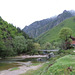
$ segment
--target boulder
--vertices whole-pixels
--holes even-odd
[[[49,53],[47,57],[48,59],[55,56],[53,52]]]
[[[38,58],[37,61],[42,61],[42,58]]]

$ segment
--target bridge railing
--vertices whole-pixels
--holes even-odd
[[[54,50],[37,50],[39,51],[46,52],[44,51],[48,52],[52,52],[50,51],[55,52],[60,50],[58,49]]]

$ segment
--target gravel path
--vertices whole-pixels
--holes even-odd
[[[19,75],[26,72],[31,69],[35,70],[42,66],[42,64],[40,65],[34,66],[30,66],[28,67],[24,65],[19,67],[19,69],[18,70],[10,71],[10,69],[2,71],[0,71],[0,75]]]
[[[32,58],[43,57],[47,57],[47,55],[19,55],[21,56],[11,57],[14,58]]]

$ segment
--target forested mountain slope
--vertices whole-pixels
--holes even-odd
[[[7,23],[9,22],[4,21],[0,16],[0,39],[4,40],[8,40],[6,39],[11,40],[13,39],[11,38],[14,38],[16,36],[20,36],[24,35],[26,37],[24,38],[29,38],[27,34],[20,30],[20,28],[17,28],[13,26],[14,25]]]

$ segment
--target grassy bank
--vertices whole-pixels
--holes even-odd
[[[54,62],[55,64],[55,60],[60,57],[54,57],[56,58],[51,58],[49,62],[44,63],[42,67],[41,67],[36,70],[30,70],[23,74],[20,75],[36,75],[34,74],[39,75],[43,75],[43,73],[47,71],[50,65],[51,66]]]
[[[34,74],[39,75],[75,75],[75,55],[67,55],[59,58],[57,57],[51,59],[49,63],[45,63],[42,67],[37,70],[31,70],[27,72],[24,74],[21,75],[36,75]]]
[[[39,68],[36,70],[30,70],[23,74],[20,75],[41,75],[43,70],[48,66],[48,64],[44,64],[41,68]]]
[[[44,75],[51,75],[49,74],[54,75],[74,75],[75,73],[75,55],[67,55],[65,56],[60,58],[56,60],[56,64],[55,62],[48,70],[47,73],[43,74]]]

